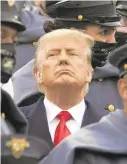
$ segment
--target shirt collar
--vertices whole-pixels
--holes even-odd
[[[69,109],[68,110],[68,111],[72,116],[75,121],[79,124],[80,127],[82,122],[83,117],[86,107],[84,99],[80,102],[80,103]],[[46,110],[47,117],[48,123],[49,123],[63,110],[51,102],[45,97],[44,99],[44,103]]]
[[[81,126],[83,117],[84,115],[84,113],[86,109],[86,107],[84,99],[80,102],[80,103],[69,109],[68,111],[72,116],[77,123],[80,125],[78,126]]]
[[[49,124],[62,110],[63,109],[61,109],[57,106],[51,102],[45,97],[44,99],[44,103],[46,110],[47,118]]]

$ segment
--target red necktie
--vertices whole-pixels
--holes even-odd
[[[66,122],[73,117],[71,115],[70,113],[66,111],[63,111],[61,112],[57,115],[57,119],[58,117],[60,121],[56,129],[54,139],[54,145],[60,144],[58,143],[60,142],[66,137],[71,134],[69,130],[66,125]]]

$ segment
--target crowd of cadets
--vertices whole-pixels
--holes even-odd
[[[11,1],[1,1],[1,83],[5,85],[5,89],[1,89],[1,154],[2,164],[19,163],[24,163],[55,164],[59,163],[68,164],[80,164],[84,163],[88,164],[101,163],[109,164],[113,163],[118,164],[123,164],[127,163],[127,146],[126,142],[127,136],[127,80],[126,76],[127,74],[127,1],[116,0],[100,1],[52,1]],[[33,77],[34,59],[37,45],[36,41],[46,33],[63,28],[65,29],[78,30],[91,36],[95,42],[92,51],[91,63],[94,71],[92,79],[90,83],[88,93],[85,99],[86,109],[88,109],[83,117],[81,128],[79,132],[72,135],[55,147],[49,130],[46,113],[45,96],[44,91],[38,91],[37,82]],[[11,82],[13,87],[13,100],[5,90],[8,82]]]

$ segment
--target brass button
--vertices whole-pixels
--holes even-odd
[[[115,108],[111,103],[108,107],[108,109],[111,113],[112,112],[116,109]]]
[[[33,46],[37,47],[35,46],[37,46],[37,42],[33,42]]]
[[[5,113],[2,113],[1,116],[4,120],[5,118]]]
[[[104,80],[100,78],[100,79],[97,80],[100,82],[102,82]]]
[[[127,68],[127,64],[124,64],[124,69],[126,72]]]
[[[83,19],[83,15],[78,15],[78,20],[82,20]]]

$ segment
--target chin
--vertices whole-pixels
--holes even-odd
[[[67,86],[69,87],[77,85],[77,83],[73,81],[68,80],[65,80],[61,81],[56,81],[55,84],[57,86],[61,86],[66,87],[64,86],[68,87]]]

